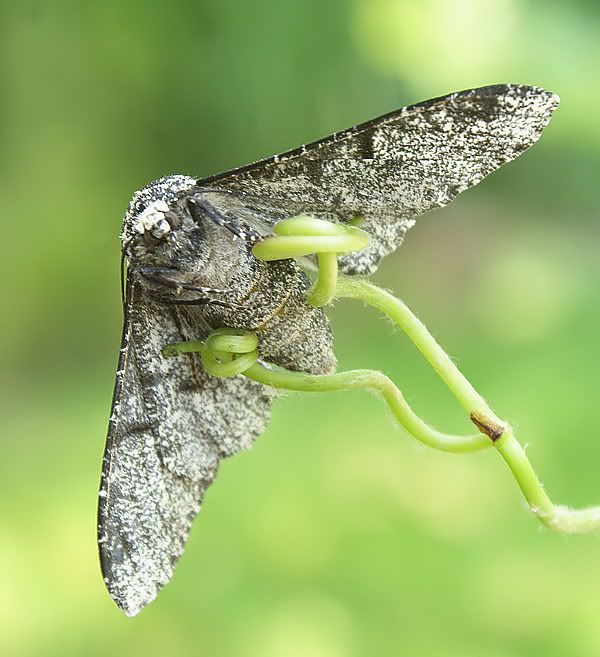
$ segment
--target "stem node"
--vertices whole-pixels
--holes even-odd
[[[505,424],[496,422],[476,411],[472,411],[469,416],[472,421],[481,433],[489,437],[495,443],[503,434],[507,428]]]

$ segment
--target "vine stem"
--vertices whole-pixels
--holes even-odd
[[[334,224],[305,214],[279,221],[273,228],[274,235],[257,242],[251,250],[257,258],[268,261],[301,256],[316,253],[318,264],[316,280],[306,298],[313,306],[321,306],[336,298],[348,298],[361,301],[384,313],[405,332],[466,411],[480,432],[472,436],[457,436],[440,432],[426,424],[411,408],[393,382],[381,372],[370,370],[357,370],[325,375],[312,375],[258,362],[258,337],[251,332],[224,328],[213,332],[206,340],[177,343],[165,346],[162,353],[165,357],[199,351],[205,371],[211,375],[227,377],[242,374],[263,384],[278,388],[309,392],[370,389],[380,393],[398,420],[415,438],[432,447],[451,452],[474,451],[494,446],[509,467],[531,509],[543,524],[556,531],[564,533],[584,533],[600,529],[600,506],[577,510],[554,504],[546,493],[527,456],[509,424],[500,419],[462,373],[423,324],[400,299],[365,280],[338,276],[337,254],[363,248],[368,243],[368,234],[351,224]]]
[[[478,433],[468,436],[445,434],[431,427],[414,412],[399,389],[389,378],[379,371],[362,369],[323,375],[314,375],[289,370],[270,364],[258,363],[258,340],[256,334],[248,331],[233,329],[218,329],[209,335],[205,341],[198,340],[168,344],[162,350],[163,357],[196,352],[200,353],[203,366],[206,372],[214,376],[227,377],[242,374],[260,383],[276,388],[304,392],[324,392],[357,389],[368,389],[381,395],[401,425],[419,441],[431,447],[448,452],[468,452],[481,450],[491,446],[490,440]]]
[[[387,315],[396,324],[402,329],[428,361],[459,402],[468,413],[476,413],[499,427],[503,424],[438,343],[425,326],[401,300],[384,290],[363,279],[351,279],[347,277],[339,277],[335,294],[337,298],[349,298],[362,301]]]
[[[338,280],[336,298],[349,298],[362,301],[385,314],[404,331],[444,382],[482,433],[487,435],[510,469],[531,509],[543,524],[555,531],[563,533],[586,533],[600,528],[600,507],[593,507],[577,510],[554,504],[545,491],[522,446],[517,439],[510,425],[497,417],[488,404],[461,372],[423,324],[400,299],[364,280],[343,277]]]
[[[481,450],[489,447],[489,440],[480,434],[466,436],[446,434],[438,431],[427,424],[413,411],[396,385],[386,376],[379,371],[369,370],[354,370],[327,375],[311,375],[256,363],[242,373],[257,382],[277,388],[305,392],[317,392],[340,391],[355,389],[368,389],[380,393],[402,426],[418,440],[431,447],[448,452],[468,452]]]

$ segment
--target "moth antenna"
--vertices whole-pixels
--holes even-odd
[[[126,248],[131,240],[127,240],[129,241],[123,246],[121,254],[120,269],[120,278],[121,296],[123,312],[125,315],[126,293],[126,276],[125,272],[127,263],[126,262]]]

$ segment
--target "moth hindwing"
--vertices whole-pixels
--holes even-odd
[[[382,258],[397,248],[418,215],[445,204],[535,143],[559,102],[557,96],[540,88],[517,85],[498,85],[460,92],[404,108],[287,153],[202,180],[179,175],[162,178],[135,193],[125,215],[121,238],[127,266],[123,337],[102,472],[99,511],[99,541],[102,570],[110,594],[127,615],[133,615],[151,601],[171,576],[206,490],[215,478],[221,459],[249,446],[267,425],[274,391],[240,375],[226,379],[211,377],[203,369],[197,353],[164,360],[160,349],[167,343],[201,339],[220,326],[247,329],[258,334],[260,358],[287,368],[317,374],[335,370],[331,330],[325,313],[306,302],[309,280],[295,260],[261,262],[252,255],[251,246],[279,220],[300,213],[342,223],[360,215],[371,240],[364,250],[338,258],[346,274],[374,272]]]

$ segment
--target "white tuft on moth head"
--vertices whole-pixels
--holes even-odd
[[[160,239],[166,235],[171,229],[170,224],[166,218],[166,214],[170,211],[169,207],[164,200],[156,200],[148,205],[139,215],[133,227],[134,231],[142,235],[149,232],[155,239]]]

